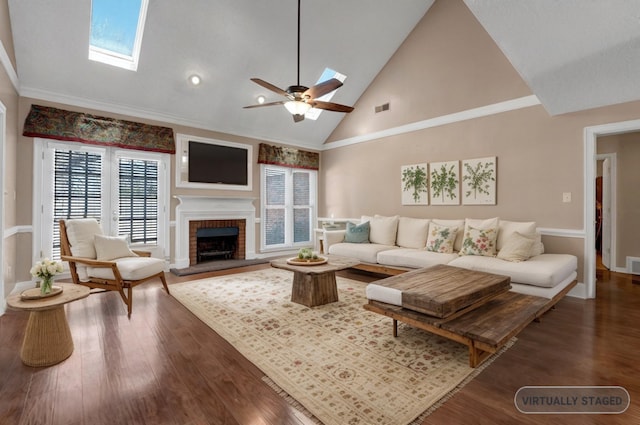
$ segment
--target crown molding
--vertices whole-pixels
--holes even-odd
[[[357,144],[388,137],[459,122],[516,110],[539,105],[541,104],[540,100],[534,95],[527,96],[483,106],[437,117],[387,129],[363,135],[356,136],[336,141],[323,146],[323,150],[327,150]]]

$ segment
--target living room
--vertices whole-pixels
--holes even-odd
[[[4,218],[2,260],[3,298],[32,280],[28,270],[40,256],[36,198],[46,194],[37,184],[36,140],[23,135],[23,127],[32,105],[50,106],[59,109],[171,128],[174,133],[250,146],[253,150],[251,189],[239,191],[194,189],[178,187],[174,178],[181,157],[169,154],[167,226],[161,256],[167,260],[167,269],[176,264],[178,245],[176,241],[177,212],[181,201],[174,196],[205,196],[213,198],[251,198],[256,211],[251,251],[255,257],[267,258],[296,251],[291,247],[285,251],[261,251],[261,173],[257,158],[261,143],[280,145],[320,154],[317,176],[317,219],[346,219],[375,214],[452,219],[497,217],[517,221],[536,221],[547,252],[572,254],[578,258],[578,286],[573,293],[576,302],[596,297],[595,232],[587,223],[594,222],[595,161],[598,150],[597,138],[622,133],[633,134],[639,130],[640,101],[633,100],[552,114],[547,111],[545,98],[539,97],[503,52],[508,46],[498,46],[472,12],[473,2],[436,0],[354,104],[354,111],[339,118],[334,130],[315,148],[228,133],[218,128],[199,128],[186,121],[178,124],[132,112],[119,114],[110,108],[87,107],[71,98],[65,103],[62,91],[54,100],[43,91],[40,98],[20,90],[20,69],[17,65],[9,11],[12,1],[0,1],[1,39],[4,50],[0,80],[0,101],[3,106],[3,214]],[[491,205],[403,205],[401,199],[400,168],[408,164],[455,161],[486,157],[497,157],[496,202]],[[620,244],[610,270],[627,273],[625,257],[640,257],[637,245]],[[616,238],[620,241],[638,231],[627,222],[619,220]],[[376,106],[388,103],[389,110],[376,114]],[[140,313],[153,309],[139,300]],[[259,114],[263,111],[238,110],[237,114]],[[619,184],[618,198],[632,197],[620,191],[624,186]],[[290,126],[296,125],[283,113],[281,118]],[[91,300],[91,306],[99,310],[99,298]],[[344,86],[357,77],[350,75]],[[572,89],[571,79],[563,84]],[[581,311],[577,304],[571,312]]]

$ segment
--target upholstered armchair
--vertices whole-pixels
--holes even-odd
[[[159,278],[168,295],[169,291],[164,274],[164,261],[157,258],[151,258],[149,252],[133,251],[129,248],[126,238],[122,237],[113,237],[104,235],[100,225],[94,218],[76,219],[60,220],[61,259],[68,262],[72,278],[74,283],[94,288],[111,291],[117,291],[127,306],[129,318],[132,312],[132,288],[153,278]]]

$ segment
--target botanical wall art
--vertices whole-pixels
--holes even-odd
[[[450,161],[446,162],[435,162],[429,164],[430,178],[429,177],[430,187],[430,201],[431,205],[459,205],[460,201],[459,194],[460,190],[459,181],[459,161]]]
[[[401,167],[402,197],[402,205],[428,205],[428,184],[427,163],[422,163],[420,164],[406,165]]]
[[[496,157],[487,157],[485,158],[471,159],[462,161],[462,203],[465,205],[496,205]]]

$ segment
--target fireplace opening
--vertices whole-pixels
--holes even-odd
[[[218,227],[216,228],[200,228],[196,230],[196,262],[199,263],[206,261],[221,260],[225,260],[237,258],[239,227]]]

